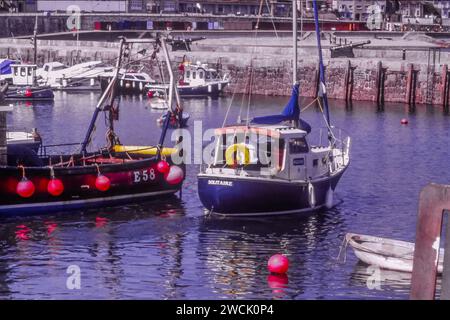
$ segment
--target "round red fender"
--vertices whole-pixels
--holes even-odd
[[[32,97],[33,94],[30,88],[27,88],[25,91],[25,97]]]
[[[288,258],[281,254],[275,254],[269,259],[268,264],[268,268],[270,272],[277,274],[285,274],[288,270],[289,266],[289,263]]]
[[[64,191],[64,186],[61,180],[59,179],[53,178],[48,182],[47,189],[48,193],[56,197],[56,196],[60,196]]]
[[[24,198],[29,198],[33,195],[35,191],[35,187],[32,181],[31,181],[24,177],[17,185],[16,189],[16,193],[20,196]]]
[[[165,174],[169,172],[170,168],[170,166],[168,162],[164,160],[162,160],[158,162],[156,168],[158,172]]]
[[[148,91],[147,94],[148,99],[149,98],[153,98],[154,94],[154,92],[152,91]]]
[[[174,185],[178,184],[182,182],[184,177],[184,173],[182,169],[178,166],[174,165],[172,166],[171,166],[169,170],[164,176],[164,177],[168,184]]]
[[[109,190],[111,185],[110,179],[109,178],[105,176],[100,174],[96,179],[95,184],[96,188],[100,191],[105,192]]]

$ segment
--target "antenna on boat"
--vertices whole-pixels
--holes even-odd
[[[326,89],[325,82],[325,72],[324,68],[322,50],[321,43],[321,39],[318,9],[317,0],[314,0],[313,3],[314,13],[315,27],[316,33],[317,43],[319,58],[319,66],[320,76],[319,93],[323,100],[326,123],[328,128],[328,132],[329,140],[331,140],[332,135],[330,123],[329,108]]]

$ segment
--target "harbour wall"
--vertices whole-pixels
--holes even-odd
[[[355,59],[339,58],[331,59],[329,50],[324,49],[326,71],[327,93],[330,98],[341,99],[349,101],[399,102],[414,104],[434,104],[448,106],[450,81],[448,66],[450,59],[448,52],[442,52],[432,65],[427,62],[430,55],[428,50],[408,49],[405,60],[401,60],[402,51],[394,49],[355,50]],[[222,70],[230,74],[231,82],[226,92],[247,93],[251,66],[252,79],[250,91],[254,94],[280,96],[290,95],[292,82],[292,64],[290,58],[292,50],[287,43],[276,47],[264,46],[238,46],[222,48],[204,44],[193,45],[192,52],[172,52],[174,64],[179,63],[186,54],[191,61],[202,61],[214,66],[219,64]],[[105,42],[83,42],[51,40],[38,41],[38,64],[53,61],[59,61],[69,65],[94,60],[100,60],[113,64],[117,54],[117,43]],[[307,46],[299,50],[298,78],[301,88],[301,95],[314,98],[318,92],[318,68],[316,48]],[[0,57],[21,57],[23,61],[31,62],[33,58],[33,50],[28,40],[12,40],[0,39]],[[155,65],[150,64],[146,69],[154,78],[159,79]]]

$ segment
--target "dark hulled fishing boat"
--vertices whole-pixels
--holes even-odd
[[[177,88],[181,97],[210,97],[217,98],[223,91],[230,82],[229,74],[221,75],[217,69],[210,68],[207,64],[203,64],[199,62],[196,65],[184,60],[179,66],[179,78]],[[167,90],[170,85],[155,83],[146,85],[147,92],[151,93],[160,90]]]
[[[13,153],[8,150],[8,164],[0,166],[0,214],[46,213],[52,211],[59,211],[113,205],[146,199],[158,196],[173,194],[181,188],[185,174],[185,166],[181,164],[174,164],[172,156],[178,154],[178,149],[164,148],[164,141],[168,125],[168,120],[164,124],[160,139],[154,146],[136,147],[128,147],[121,145],[114,130],[114,123],[118,110],[118,103],[115,98],[119,70],[122,64],[124,47],[136,42],[150,43],[150,40],[127,40],[123,38],[120,45],[120,50],[116,68],[117,72],[99,101],[83,143],[79,143],[80,151],[72,154],[59,154],[49,155],[42,151],[39,155],[31,149],[23,150]],[[108,123],[107,146],[97,151],[87,151],[98,115],[103,111]],[[166,43],[162,40],[156,43],[166,52]],[[49,146],[40,150],[49,151]],[[171,107],[173,99],[169,98]]]
[[[54,101],[54,93],[50,87],[42,86],[41,87],[37,86],[36,75],[36,65],[20,64],[11,64],[12,75],[11,77],[12,81],[12,85],[8,86],[8,90],[5,94],[4,99],[7,100],[15,100],[38,101]]]
[[[245,216],[291,214],[312,211],[332,206],[334,190],[349,164],[350,138],[335,135],[330,125],[323,64],[321,52],[319,27],[316,2],[314,1],[320,65],[321,97],[324,107],[328,137],[325,144],[319,139],[314,142],[309,124],[300,118],[299,95],[299,86],[296,80],[297,61],[296,38],[297,40],[296,2],[293,2],[294,72],[294,85],[291,99],[281,114],[248,119],[246,125],[225,126],[216,130],[215,134],[214,157],[208,165],[203,167],[198,176],[198,189],[200,200],[210,213],[235,216]]]

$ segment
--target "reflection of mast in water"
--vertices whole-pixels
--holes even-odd
[[[164,299],[186,299],[186,297],[182,294],[178,285],[178,282],[183,274],[183,267],[182,263],[183,257],[183,246],[185,237],[185,233],[178,233],[161,235],[161,248],[159,251],[159,255],[165,268],[167,274],[163,275],[164,280],[164,288],[167,290],[164,294]]]
[[[102,279],[104,289],[110,289],[112,295],[119,293],[117,289],[121,287],[121,280],[124,274],[122,267],[122,263],[120,253],[120,248],[117,246],[114,232],[114,228],[110,224],[108,219],[98,216],[96,216],[95,223],[96,233],[94,237],[92,245],[88,246],[88,250],[91,256],[95,258],[93,263],[93,267],[98,273]],[[116,298],[120,298],[118,295]]]

